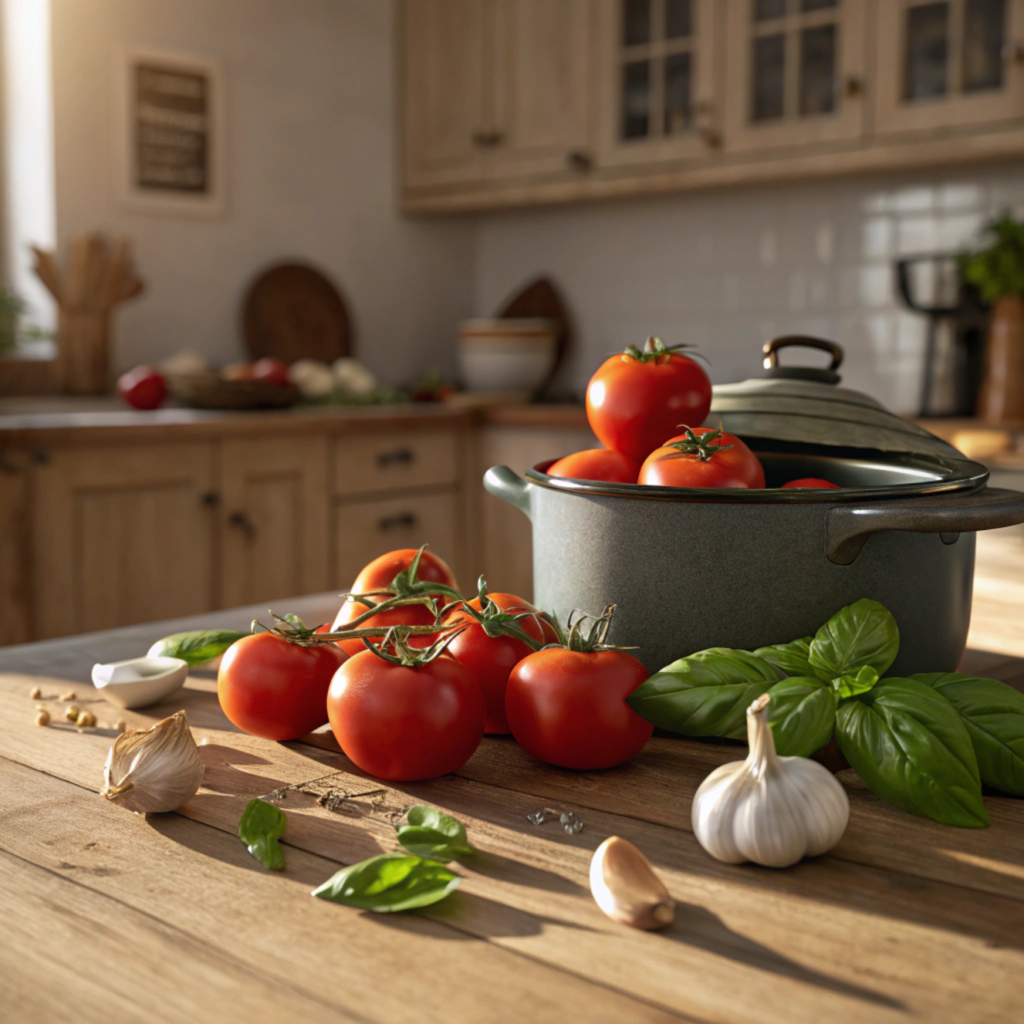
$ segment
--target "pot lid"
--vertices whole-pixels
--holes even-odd
[[[836,343],[806,336],[785,336],[768,342],[763,346],[765,377],[737,383],[715,386],[707,424],[717,426],[720,421],[725,430],[743,438],[760,438],[797,443],[963,458],[961,453],[934,435],[884,408],[880,403],[865,394],[839,386],[843,349]],[[779,365],[778,352],[786,347],[807,347],[827,352],[833,357],[829,369]]]

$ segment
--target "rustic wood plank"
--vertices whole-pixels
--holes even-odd
[[[580,837],[530,827],[524,816],[538,804],[533,797],[451,776],[431,783],[390,787],[389,806],[425,801],[459,814],[489,858],[470,874],[459,900],[439,908],[450,924],[532,957],[643,996],[665,1006],[709,1020],[792,1020],[792,1008],[854,1020],[885,1019],[905,1008],[939,1019],[949,1005],[998,1013],[1013,996],[999,979],[1019,970],[1022,911],[1019,903],[957,887],[825,858],[785,872],[721,865],[704,855],[691,835],[674,828],[595,810],[580,811],[588,826]],[[213,737],[204,753],[209,767],[204,790],[183,811],[232,833],[247,798],[349,764],[341,755],[301,745],[274,745],[236,733],[199,727],[196,733]],[[630,932],[604,919],[589,898],[586,879],[590,854],[602,837],[615,833],[628,835],[650,855],[686,907],[669,939]],[[346,863],[394,846],[393,832],[386,821],[351,822],[293,797],[286,805],[291,819],[287,843]],[[13,726],[13,713],[0,714],[0,731],[8,756],[27,760],[95,786],[107,738]],[[212,694],[183,691],[192,721],[220,716]],[[367,785],[357,772],[348,772],[340,783],[351,788]],[[958,865],[962,878],[984,869],[983,863]],[[764,980],[770,977],[774,1009],[765,1009]],[[936,962],[958,964],[957,971],[935,972]],[[536,774],[576,777],[537,766]],[[986,993],[979,1003],[975,985]]]
[[[310,888],[337,870],[338,863],[294,848],[287,850],[287,871],[280,875],[262,870],[235,837],[176,815],[134,816],[62,780],[2,761],[5,785],[0,792],[0,849],[59,878],[62,893],[73,887],[89,894],[73,917],[51,891],[46,910],[32,930],[32,942],[45,953],[14,983],[24,998],[68,971],[57,961],[67,946],[57,922],[68,917],[130,950],[133,933],[118,935],[117,924],[131,914],[155,935],[149,946],[164,938],[178,948],[162,950],[167,965],[160,973],[183,990],[182,1000],[197,999],[226,963],[283,997],[295,992],[291,1013],[277,1019],[330,1019],[340,1016],[381,1022],[437,1020],[562,1020],[566,1004],[588,1020],[665,1022],[679,1017],[470,937],[441,922],[414,915],[388,917],[358,912],[309,897]],[[208,966],[195,978],[185,954],[194,949],[208,957]],[[8,885],[6,897],[23,917],[30,900]],[[219,1019],[214,1008],[201,1004],[184,1019]],[[124,905],[117,921],[107,916],[110,903]],[[80,954],[69,962],[85,973]],[[240,1019],[238,1009],[228,1009],[227,1019]],[[135,964],[146,966],[146,956],[140,953]],[[116,965],[98,963],[104,974]]]

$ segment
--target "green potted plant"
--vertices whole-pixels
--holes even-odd
[[[989,247],[963,259],[964,280],[978,288],[984,300],[991,305],[985,360],[985,373],[979,397],[979,413],[987,423],[1024,422],[1024,220],[1018,220],[1009,211],[986,225],[986,232],[995,239]]]

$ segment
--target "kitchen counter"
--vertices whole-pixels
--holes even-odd
[[[0,652],[0,765],[0,861],[4,867],[1,994],[11,1020],[119,1021],[139,1019],[365,1021],[701,1021],[734,1022],[966,1020],[1009,1021],[1024,1011],[1019,982],[1024,965],[1024,801],[987,795],[990,829],[947,828],[897,811],[843,772],[851,803],[849,830],[833,852],[784,871],[720,864],[702,852],[690,830],[693,791],[711,769],[742,754],[739,745],[655,738],[630,766],[597,773],[566,772],[539,764],[506,738],[488,738],[460,772],[431,782],[382,786],[353,767],[324,729],[296,744],[263,741],[235,731],[219,711],[212,672],[196,670],[181,693],[162,706],[127,714],[106,704],[85,681],[90,663],[135,655],[160,636],[189,624],[241,626],[263,607],[15,647]],[[314,900],[309,891],[341,866],[396,847],[391,818],[413,803],[429,803],[459,817],[483,856],[457,869],[466,878],[458,893],[437,907],[407,915],[376,915]],[[121,717],[137,728],[184,707],[201,746],[206,768],[203,790],[178,813],[139,818],[97,797],[112,729],[35,728],[33,685],[49,700],[71,687],[102,723]],[[602,916],[588,893],[588,864],[594,848],[612,833],[632,839],[652,860],[678,903],[676,924],[661,934],[633,931]],[[237,839],[237,821],[250,798],[329,774],[335,788],[377,795],[352,801],[359,814],[332,812],[293,790],[282,805],[289,817],[283,874],[264,872]],[[961,667],[1024,686],[1024,660],[973,650]],[[573,811],[586,826],[569,836],[555,822],[535,827],[525,817],[542,807]],[[274,605],[319,621],[332,614],[337,598],[329,594]]]

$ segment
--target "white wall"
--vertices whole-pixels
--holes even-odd
[[[668,343],[692,343],[710,358],[716,383],[759,375],[761,343],[775,335],[804,332],[838,340],[848,349],[843,384],[872,393],[896,411],[911,412],[917,409],[925,332],[923,318],[902,309],[894,289],[892,261],[898,255],[957,248],[969,241],[985,218],[1011,205],[1024,213],[1024,170],[1019,162],[924,175],[859,178],[691,193],[659,198],[488,215],[478,222],[476,265],[476,314],[490,313],[520,280],[543,270],[559,282],[578,321],[578,344],[558,383],[580,394],[602,357],[656,333]]]
[[[52,0],[57,226],[62,251],[75,233],[96,229],[129,235],[135,242],[139,270],[148,283],[147,293],[115,313],[115,362],[118,368],[159,359],[182,347],[194,348],[221,362],[242,357],[239,311],[247,280],[266,263],[297,256],[321,266],[340,286],[354,317],[359,355],[386,381],[402,383],[432,364],[449,370],[457,323],[471,308],[472,224],[460,221],[411,222],[396,214],[392,0]],[[118,48],[126,43],[214,57],[224,64],[227,106],[227,212],[218,220],[141,215],[118,208],[112,182],[113,77]]]

